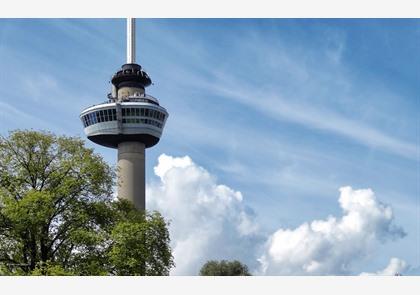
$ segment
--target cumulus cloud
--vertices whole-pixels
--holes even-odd
[[[387,267],[382,270],[378,271],[374,273],[368,273],[364,272],[359,275],[376,275],[389,276],[393,276],[397,274],[402,274],[409,269],[409,267],[405,261],[394,257],[395,258],[391,258],[389,263]]]
[[[218,184],[216,178],[203,168],[195,164],[188,156],[182,157],[173,157],[163,154],[158,159],[158,164],[154,169],[155,174],[160,178],[159,182],[149,184],[147,188],[147,208],[153,210],[157,210],[172,222],[169,228],[173,253],[175,259],[176,267],[171,274],[178,275],[197,275],[201,267],[208,259],[237,259],[246,263],[250,267],[257,265],[256,247],[262,243],[262,237],[258,234],[259,228],[255,220],[255,215],[252,210],[244,205],[242,193],[234,190],[225,185]]]
[[[406,233],[394,224],[392,211],[390,207],[383,204],[377,200],[373,191],[369,189],[354,190],[350,187],[341,187],[339,201],[344,215],[340,218],[330,216],[324,220],[315,220],[309,223],[305,223],[294,229],[280,229],[270,236],[265,247],[265,253],[260,257],[261,267],[261,274],[276,275],[338,275],[351,274],[351,265],[354,260],[361,259],[374,252],[375,248],[380,243],[403,237]]]
[[[307,222],[293,229],[280,228],[271,235],[263,234],[257,222],[254,211],[245,205],[242,193],[222,184],[204,168],[199,166],[189,157],[173,157],[163,154],[158,159],[158,164],[153,170],[160,180],[147,184],[147,207],[151,210],[159,210],[171,223],[169,228],[173,253],[176,265],[171,274],[178,275],[197,275],[201,267],[207,260],[216,259],[239,260],[247,264],[254,274],[267,275],[337,275],[354,274],[352,263],[373,254],[379,244],[405,236],[403,229],[395,225],[393,213],[390,207],[377,200],[374,192],[370,189],[355,190],[350,187],[340,187],[339,204],[343,212],[342,216]],[[402,260],[392,258],[389,266],[376,274],[385,274],[405,271],[406,265]]]

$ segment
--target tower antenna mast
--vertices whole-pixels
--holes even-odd
[[[136,63],[136,41],[135,37],[136,31],[136,22],[135,18],[127,18],[127,64],[132,64]]]

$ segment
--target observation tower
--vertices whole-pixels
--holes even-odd
[[[161,106],[156,98],[147,94],[144,89],[152,83],[149,76],[135,60],[135,19],[127,18],[127,62],[111,77],[112,91],[107,95],[108,100],[104,102],[87,108],[81,112],[80,117],[84,127],[84,131],[89,140],[103,146],[118,149],[117,179],[118,193],[118,198],[130,200],[138,210],[145,210],[145,149],[156,145],[159,141],[168,116],[166,109]]]

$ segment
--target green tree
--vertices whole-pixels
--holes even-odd
[[[169,243],[168,225],[159,213],[138,212],[130,202],[114,200],[112,194],[114,171],[101,157],[85,146],[81,139],[55,135],[46,132],[26,131],[14,131],[6,138],[0,136],[0,274],[20,275],[167,275],[174,264]]]
[[[251,275],[248,270],[247,266],[236,260],[232,261],[221,260],[221,261],[210,260],[203,265],[201,269],[199,274],[202,276],[249,276]]]

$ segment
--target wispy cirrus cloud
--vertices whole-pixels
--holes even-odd
[[[284,120],[293,122],[304,126],[310,129],[318,129],[331,132],[346,137],[373,148],[377,148],[389,152],[411,159],[418,159],[419,155],[419,150],[415,143],[411,143],[392,136],[378,129],[363,123],[358,120],[351,119],[337,112],[327,108],[317,108],[304,103],[293,103],[292,101],[282,97],[281,94],[273,92],[267,92],[256,90],[246,89],[246,83],[234,83],[225,87],[221,86],[216,87],[209,85],[213,92],[224,97],[231,99],[254,108],[265,115],[280,121]],[[226,81],[226,78],[220,77],[220,81]]]
[[[52,128],[50,122],[43,117],[38,116],[33,114],[29,112],[23,108],[22,109],[15,107],[9,103],[0,101],[0,133],[2,136],[6,136],[7,132],[16,129],[21,129],[23,128],[40,130],[51,131],[57,132],[63,134],[67,133],[65,128],[62,128],[62,126],[57,125]]]
[[[356,79],[343,58],[347,45],[346,34],[339,32],[329,31],[324,35],[328,38],[320,48],[307,48],[295,43],[287,43],[279,33],[276,37],[263,35],[256,31],[250,31],[245,34],[231,35],[226,52],[226,58],[221,60],[208,49],[198,40],[190,40],[188,36],[182,34],[161,42],[179,55],[188,57],[188,61],[181,68],[169,60],[164,71],[168,73],[177,72],[181,74],[171,76],[176,84],[193,89],[198,89],[207,96],[214,96],[216,101],[227,100],[248,108],[265,117],[280,123],[287,122],[305,128],[308,132],[315,131],[321,136],[338,136],[369,149],[392,154],[412,160],[419,159],[419,150],[416,144],[388,127],[390,122],[401,125],[408,124],[413,118],[398,117],[393,113],[387,116],[381,105],[383,101],[390,105],[403,101],[399,94],[387,88],[380,81]],[[151,28],[159,34],[159,28]]]

